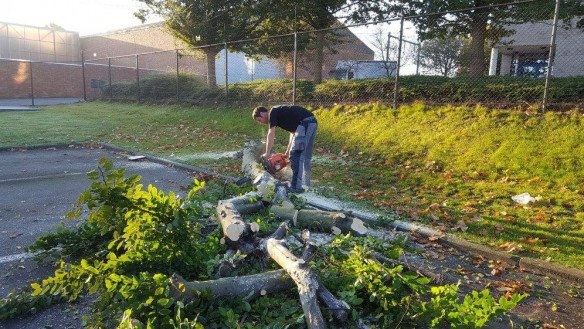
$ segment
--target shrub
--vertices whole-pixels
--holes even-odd
[[[166,74],[164,75],[154,75],[141,79],[139,84],[140,92],[140,100],[145,101],[173,101],[177,99],[177,91],[180,100],[189,102],[204,99],[216,98],[218,91],[214,88],[209,88],[204,80],[189,75],[181,74],[178,77],[178,89],[177,86],[177,76],[172,74]],[[138,82],[133,82],[123,81],[121,82],[113,83],[111,87],[105,87],[102,93],[102,98],[107,98],[130,100],[137,98]]]
[[[270,101],[283,102],[292,102],[293,84],[292,80],[286,79],[281,80],[258,80],[250,82],[237,83],[229,87],[229,99],[234,101],[247,102],[245,101],[254,102]],[[312,82],[304,80],[298,80],[296,87],[296,96],[297,100],[310,100],[314,91],[314,85]]]
[[[452,103],[456,104],[465,103],[488,103],[512,105],[541,103],[544,90],[544,79],[492,76],[477,78],[459,77],[451,78],[439,76],[405,76],[399,78],[399,101],[408,103],[418,101],[443,104]],[[308,103],[352,103],[375,102],[392,103],[395,83],[393,78],[377,78],[354,80],[329,80],[317,85],[310,81],[304,80],[297,81],[296,90],[296,101]],[[266,102],[292,102],[293,82],[289,79],[274,79],[230,84],[228,101],[249,103]],[[175,74],[149,76],[140,81],[140,101],[173,101],[177,99],[177,82]],[[178,93],[181,101],[202,103],[207,102],[215,102],[224,96],[223,88],[209,88],[204,81],[196,77],[185,75],[179,75]],[[548,101],[558,103],[582,103],[581,96],[584,92],[584,77],[553,78]],[[137,84],[133,82],[120,82],[104,89],[103,97],[117,99],[126,99],[133,100],[137,98]]]

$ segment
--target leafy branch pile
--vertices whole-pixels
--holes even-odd
[[[253,209],[239,219],[252,229],[257,244],[247,248],[243,242],[251,243],[249,237],[242,238],[236,247],[233,231],[226,236],[226,224],[218,225],[212,214],[222,217],[217,204],[225,206],[226,197],[241,195],[252,190],[253,186],[241,187],[211,181],[207,184],[196,180],[184,199],[171,192],[167,194],[150,185],[145,190],[138,176],[125,177],[124,169],[114,169],[111,160],[101,159],[99,169],[88,174],[92,182],[90,188],[81,195],[68,217],[78,218],[87,210],[86,220],[73,230],[63,228],[39,239],[29,250],[36,251],[61,247],[60,256],[54,275],[11,294],[0,302],[0,321],[37,312],[57,302],[72,302],[85,295],[93,296],[91,313],[84,319],[87,327],[122,328],[299,328],[311,326],[298,302],[297,290],[289,276],[269,259],[278,260],[273,250],[289,250],[291,254],[304,254],[296,259],[299,269],[312,273],[325,291],[327,286],[331,298],[340,302],[340,309],[322,308],[323,324],[332,327],[386,328],[397,327],[428,327],[481,328],[494,316],[502,314],[515,307],[526,295],[517,295],[496,299],[486,290],[472,292],[463,297],[459,296],[458,285],[432,285],[429,279],[385,260],[397,260],[403,252],[403,241],[378,240],[370,236],[355,237],[351,234],[326,235],[330,242],[317,248],[310,241],[308,230],[299,231],[302,209],[293,208],[296,214],[293,228],[277,223],[282,217],[263,207],[259,210],[253,205],[263,205],[268,196],[252,197],[253,192],[228,200],[245,201],[236,209]],[[232,292],[213,288],[225,281],[264,277],[268,273],[279,274],[278,287],[266,288],[235,298],[215,298]],[[345,324],[338,323],[338,311],[346,312]],[[270,199],[278,195],[278,187],[271,186]],[[212,288],[197,290],[192,288],[206,285]],[[280,199],[278,207],[289,201]],[[240,284],[238,288],[246,289],[246,284]],[[260,191],[267,186],[255,186]]]

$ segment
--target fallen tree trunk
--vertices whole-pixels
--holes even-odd
[[[256,223],[248,223],[243,220],[240,214],[232,203],[227,203],[219,202],[216,211],[217,217],[222,227],[224,236],[221,241],[233,249],[239,249],[245,252],[250,252],[253,245],[254,239],[253,234],[259,230],[259,225]]]
[[[277,218],[291,222],[295,226],[321,232],[329,232],[335,234],[343,233],[344,234],[351,233],[355,236],[360,237],[367,235],[368,230],[363,221],[357,218],[345,214],[341,212],[331,212],[309,209],[304,209],[298,210],[289,207],[276,205],[269,208],[270,212],[274,213]]]
[[[304,260],[300,259],[295,256],[283,245],[281,241],[274,239],[267,240],[267,250],[270,257],[276,261],[290,276],[297,285],[301,303],[305,316],[308,328],[326,328],[325,322],[318,304],[317,295],[317,291],[320,285],[316,276],[308,267]]]
[[[225,298],[229,299],[238,298],[244,298],[247,300],[251,300],[261,296],[288,289],[293,287],[294,285],[284,270],[276,270],[252,275],[222,278],[216,280],[202,281],[187,281],[178,275],[174,274],[170,279],[169,285],[171,297],[177,300],[191,301],[195,299],[199,296],[199,292],[209,291],[214,298]]]
[[[287,189],[284,183],[281,182],[266,171],[260,161],[261,155],[266,145],[258,141],[250,141],[244,145],[242,159],[242,172],[249,176],[259,192],[264,198],[264,200],[269,201],[273,204],[280,203],[286,205],[292,205],[287,195]]]
[[[240,196],[229,199],[219,201],[219,204],[226,204],[228,203],[232,205],[234,209],[238,211],[240,215],[243,215],[252,213],[257,212],[265,208],[263,202],[261,201],[262,195],[256,192],[250,192]]]

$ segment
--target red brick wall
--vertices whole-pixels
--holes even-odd
[[[135,54],[152,53],[139,56],[139,67],[154,70],[172,72],[176,71],[176,49],[184,49],[188,48],[185,44],[175,38],[164,28],[162,22],[138,27],[91,36],[81,37],[81,46],[85,54],[85,58],[90,61],[94,59],[131,55],[126,57],[112,59],[112,65],[127,66],[135,67]],[[195,57],[192,51],[190,56],[182,56],[179,60],[180,71],[201,75],[207,74],[206,64],[204,56],[200,51]],[[100,60],[99,63],[107,64],[106,60]]]
[[[81,65],[73,65],[53,63],[32,63],[32,77],[34,94],[34,98],[83,98],[83,74]],[[31,98],[30,63],[23,61],[0,61],[0,98]],[[92,88],[91,84],[92,80],[102,80],[107,85],[109,81],[108,65],[85,64],[85,82],[87,97],[91,99],[99,96],[101,91],[97,88]],[[131,67],[122,67],[112,66],[111,70],[112,82],[123,80],[136,81],[136,69]],[[140,78],[157,73],[150,70],[140,69]]]
[[[81,69],[79,65],[70,65],[46,63],[32,63],[32,79],[34,90],[34,97],[83,97]],[[30,98],[32,94],[31,91],[31,63],[20,61],[0,61],[0,98]]]

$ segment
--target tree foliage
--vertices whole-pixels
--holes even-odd
[[[174,36],[191,47],[196,48],[206,55],[208,84],[213,87],[216,83],[215,66],[215,59],[218,53],[224,48],[223,42],[250,38],[257,36],[258,26],[264,21],[266,16],[260,10],[264,8],[260,1],[246,0],[224,0],[220,1],[204,0],[137,0],[146,4],[149,9],[142,9],[134,14],[143,21],[150,15],[155,14],[163,18],[166,26]],[[228,44],[231,50],[240,50],[246,44]]]
[[[468,75],[472,77],[478,77],[484,74],[486,70],[485,59],[486,55],[484,50],[488,41],[491,45],[504,37],[512,34],[514,24],[547,20],[552,20],[554,11],[554,3],[550,1],[539,1],[501,6],[496,6],[510,2],[505,0],[455,0],[423,1],[399,0],[405,15],[417,15],[412,19],[417,28],[421,40],[459,36],[470,37],[469,56],[473,59],[469,66]],[[561,19],[568,23],[571,18],[581,16],[584,12],[584,3],[578,0],[567,0],[562,2]],[[583,25],[584,19],[580,19],[577,24]],[[444,15],[445,11],[452,11]]]
[[[461,38],[454,37],[452,38],[443,38],[424,41],[421,46],[420,65],[431,72],[437,72],[446,77],[452,76],[455,72],[464,43]]]
[[[195,181],[194,186],[183,200],[172,193],[165,194],[152,186],[144,189],[138,176],[125,177],[123,169],[114,169],[110,160],[101,159],[99,169],[90,173],[91,187],[82,194],[70,215],[75,218],[84,207],[89,210],[88,219],[80,225],[93,227],[92,234],[84,236],[85,241],[70,241],[70,235],[53,234],[53,241],[64,247],[62,257],[54,274],[0,301],[0,321],[35,312],[56,302],[73,301],[84,295],[93,295],[92,311],[85,319],[86,326],[92,328],[284,328],[304,328],[304,318],[294,290],[253,300],[224,300],[213,298],[207,291],[198,291],[194,300],[177,300],[170,292],[169,277],[174,272],[190,280],[208,280],[216,270],[226,247],[220,243],[218,225],[210,225],[207,218],[213,211],[218,199],[245,192],[240,187]],[[351,322],[364,318],[371,328],[386,328],[401,324],[406,327],[429,327],[482,328],[492,316],[504,313],[516,306],[526,296],[518,294],[496,299],[486,290],[472,292],[460,300],[457,285],[433,286],[429,280],[403,268],[379,262],[374,255],[397,259],[403,251],[401,241],[378,240],[371,238],[356,238],[340,235],[329,246],[321,248],[309,263],[335,295],[340,296],[352,307]],[[269,265],[251,255],[241,255],[242,259],[249,257],[248,264],[238,269],[239,274],[262,271]],[[274,227],[275,217],[264,213],[252,218],[267,230]],[[71,259],[71,243],[85,243],[94,247],[82,251]]]

